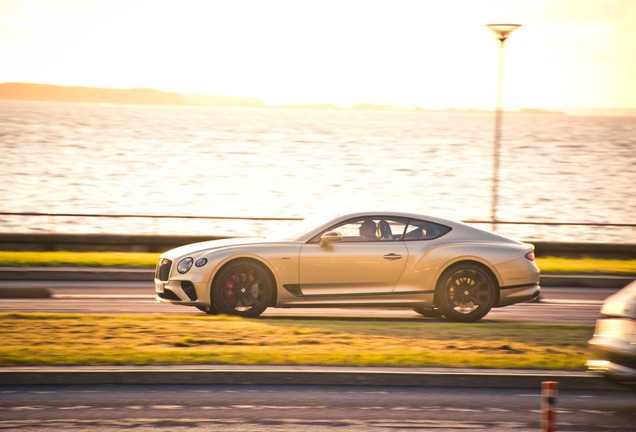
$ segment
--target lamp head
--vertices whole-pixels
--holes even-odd
[[[489,29],[493,31],[498,39],[503,43],[507,39],[508,35],[521,26],[520,24],[490,24],[485,26],[489,28]]]

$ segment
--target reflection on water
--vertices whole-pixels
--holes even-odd
[[[363,208],[398,209],[436,214],[462,220],[487,220],[491,217],[493,116],[488,114],[455,114],[312,111],[194,107],[118,106],[0,101],[1,153],[0,189],[1,211],[127,214],[207,215],[257,217],[303,217],[319,211]],[[636,171],[636,119],[627,117],[589,117],[505,114],[501,150],[499,218],[505,221],[550,221],[616,223],[633,223],[636,205],[633,187]],[[52,221],[41,218],[1,217],[0,230],[7,232],[44,231],[54,228],[59,232],[92,232],[263,235],[280,227],[281,223],[229,221],[57,218]],[[631,228],[499,226],[499,231],[517,238],[568,241],[635,241]]]

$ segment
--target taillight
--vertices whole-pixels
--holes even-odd
[[[534,252],[528,252],[524,257],[530,261],[534,261],[535,260],[535,256]]]

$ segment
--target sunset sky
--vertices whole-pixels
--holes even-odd
[[[361,102],[432,108],[491,108],[495,105],[498,42],[484,24],[505,22],[524,24],[506,41],[504,104],[505,108],[636,108],[636,0],[221,0],[0,0],[0,82],[26,82],[120,88],[146,87],[175,92],[257,97],[272,105],[326,103],[347,106]]]

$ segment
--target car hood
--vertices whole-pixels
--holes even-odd
[[[253,244],[258,244],[272,242],[264,238],[228,238],[230,239],[213,240],[189,244],[168,251],[162,254],[162,256],[173,260],[178,257],[195,254],[203,253],[208,251],[221,249],[234,246]]]

